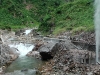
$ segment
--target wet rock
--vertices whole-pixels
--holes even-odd
[[[1,63],[0,61],[0,66],[2,66],[6,64],[7,65],[11,63],[13,61],[18,57],[18,53],[17,55],[15,49],[13,52],[13,48],[12,50],[9,46],[2,44],[0,44],[0,53],[1,51],[0,59]]]
[[[37,51],[31,51],[29,52],[28,52],[26,56],[30,56],[34,57],[39,58],[41,57],[39,52]]]
[[[35,46],[32,50],[33,51],[37,51],[39,48],[41,46],[45,43],[41,40],[42,41],[38,41]]]
[[[11,47],[9,51],[10,55],[11,54],[19,55],[19,50],[17,48]]]
[[[18,55],[10,54],[10,59],[11,57],[10,61],[13,61],[18,58]]]
[[[44,44],[45,43],[41,40],[37,39],[36,38],[34,43],[35,43],[34,47],[35,46],[32,50],[33,51],[28,52],[27,55],[28,56],[40,56],[39,51],[38,50],[40,46]]]

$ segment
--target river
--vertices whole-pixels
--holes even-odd
[[[29,69],[33,69],[38,67],[38,68],[42,66],[44,63],[44,62],[39,59],[37,59],[33,57],[22,56],[24,57],[20,57],[16,60],[9,66],[8,67],[6,70],[6,72],[12,72],[16,70],[20,70]]]
[[[7,73],[4,75],[37,75],[35,74],[36,68],[41,68],[44,63],[45,62],[40,59],[38,59],[34,57],[29,57],[25,55],[30,51],[32,51],[33,47],[34,49],[34,44],[32,43],[20,43],[20,41],[18,41],[14,40],[14,39],[15,38],[11,38],[9,39],[13,39],[13,40],[14,43],[9,44],[10,48],[11,47],[17,48],[19,55],[19,57],[14,61],[12,61],[14,62],[10,64],[5,71]],[[30,30],[27,30],[23,33],[27,34],[24,36],[28,36],[28,35],[31,31],[33,29],[28,29]],[[25,73],[21,72],[24,71],[25,71]],[[13,41],[12,40],[7,40],[10,41]],[[3,38],[2,39],[3,41]]]

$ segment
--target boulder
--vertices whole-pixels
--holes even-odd
[[[31,50],[33,51],[37,51],[42,44],[43,46],[43,43],[37,43],[33,49]]]
[[[58,47],[57,49],[58,43],[52,42],[48,42],[50,43],[45,44],[40,47],[39,47],[38,51],[39,51],[42,58],[42,60],[48,60],[54,57],[55,54],[58,49]]]
[[[10,54],[11,59],[9,60],[13,61],[18,58],[18,56],[13,54]]]
[[[9,46],[3,44],[0,44],[0,60],[1,62],[0,62],[0,66],[3,66],[3,65],[8,65],[8,62],[10,64],[12,61],[14,61],[18,56],[17,52],[16,52],[16,49],[11,48]],[[9,62],[10,62],[10,63]]]
[[[36,42],[35,47],[31,50],[33,51],[28,52],[26,55],[26,56],[30,56],[34,57],[39,58],[41,57],[40,53],[38,51],[39,47],[44,44],[42,40],[38,40],[38,42]]]
[[[40,58],[40,53],[37,51],[32,51],[28,52],[26,56],[30,56],[38,58]]]
[[[9,52],[11,53],[9,54],[13,54],[18,56],[19,54],[19,50],[17,48],[11,47]]]

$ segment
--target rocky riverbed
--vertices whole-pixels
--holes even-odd
[[[27,37],[23,32],[24,31],[19,31],[15,33],[14,37],[21,42],[35,43],[35,47],[28,53],[27,52],[27,56],[34,57],[41,59],[45,59],[46,60],[46,64],[41,67],[43,68],[38,68],[40,74],[43,75],[100,75],[100,67],[99,65],[95,63],[95,51],[92,47],[92,45],[95,45],[95,34],[93,33],[87,33],[83,32],[79,34],[72,36],[73,35],[69,32],[66,32],[62,34],[61,34],[55,38],[51,38],[52,36],[50,38],[48,37],[35,38],[33,37],[35,34],[35,37],[37,33],[35,31],[34,35],[33,35],[32,31]],[[14,52],[17,51],[17,49],[12,49],[16,51],[13,52],[6,44],[5,44],[3,48],[7,47],[3,51],[1,57],[2,59],[6,60],[5,63],[0,62],[3,64],[4,64],[12,60],[12,61],[16,59],[17,57]],[[3,65],[0,69],[2,71],[5,66]],[[4,40],[4,42],[8,43],[9,41]],[[72,42],[77,42],[78,44],[78,45],[74,43]],[[90,48],[93,50],[88,50]],[[9,38],[9,37],[11,38],[12,36],[7,37]],[[22,32],[21,34],[18,33]],[[3,46],[2,43],[1,45]],[[10,53],[9,51],[10,49]],[[7,57],[7,61],[6,59]],[[6,56],[7,55],[9,56]],[[12,58],[13,57],[15,58]]]
[[[0,65],[1,69],[0,67],[0,73],[2,73],[4,69],[5,71],[6,67],[10,65],[14,60],[18,58],[19,54],[17,53],[17,49],[13,48],[11,48],[8,46],[4,44],[0,44]]]
[[[54,59],[52,59],[45,64],[47,65],[45,65],[40,69],[42,74],[43,75],[100,75],[100,68],[99,64],[97,64],[95,63],[95,59],[96,55],[95,54],[95,50],[89,51],[88,49],[87,51],[87,47],[85,50],[81,48],[77,48],[79,47],[77,46],[71,42],[74,41],[78,41],[79,43],[83,41],[86,41],[82,43],[88,43],[88,47],[90,44],[95,45],[95,37],[94,33],[82,33],[76,37],[76,35],[72,37],[73,36],[69,36],[69,32],[68,34],[64,34],[63,33],[61,37],[60,35],[60,39],[66,39],[66,38],[67,36],[67,39],[67,41],[63,42],[62,41],[59,47],[59,50],[58,50],[53,58]],[[64,38],[63,35],[65,36]]]
[[[34,29],[24,29],[16,32],[5,30],[0,30],[0,75],[3,73],[4,73],[4,72],[9,65],[15,60],[19,57],[20,54],[18,48],[20,47],[12,47],[13,45],[17,46],[15,45],[22,44],[22,45],[24,48],[24,44],[27,43],[29,44],[27,45],[33,44],[34,40],[35,40],[33,36],[34,35],[35,35]],[[23,48],[23,52],[25,49]]]

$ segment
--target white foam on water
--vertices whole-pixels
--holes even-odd
[[[19,50],[20,56],[24,56],[35,47],[33,46],[35,45],[27,44],[20,43],[16,45],[15,44],[11,45],[8,46],[16,48]]]
[[[31,29],[27,30],[26,29],[24,33],[27,35],[33,30]]]

